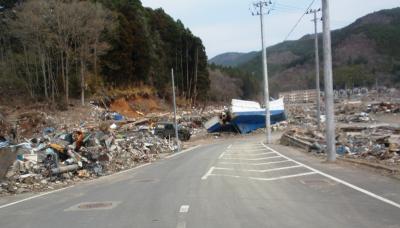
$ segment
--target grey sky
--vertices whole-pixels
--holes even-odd
[[[154,8],[162,8],[169,14],[176,19],[181,19],[186,26],[190,28],[193,33],[201,38],[206,47],[209,58],[222,53],[235,51],[242,52],[247,52],[261,49],[260,48],[259,18],[251,16],[250,9],[252,1],[248,0],[142,0],[143,5]],[[274,10],[267,17],[267,44],[270,45],[282,42],[291,29],[310,3],[312,0],[271,0],[275,5]],[[330,0],[331,6],[332,28],[335,29],[343,27],[353,22],[358,18],[372,12],[384,9],[392,8],[400,6],[400,0]],[[295,31],[288,39],[297,39],[313,31],[313,25],[311,22],[311,15],[306,15]],[[320,8],[320,0],[316,0],[314,4],[313,8]]]

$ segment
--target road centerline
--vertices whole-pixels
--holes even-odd
[[[188,213],[190,206],[188,205],[182,205],[180,208],[179,213]]]

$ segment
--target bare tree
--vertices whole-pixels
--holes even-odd
[[[212,100],[220,102],[227,102],[234,98],[240,98],[243,94],[242,90],[241,89],[241,80],[232,78],[227,75],[225,75],[219,70],[217,70],[213,71],[209,70],[210,79],[211,81],[209,95]]]
[[[69,103],[70,85],[72,73],[80,76],[81,94],[82,104],[84,104],[84,92],[86,87],[85,76],[91,68],[94,72],[95,77],[97,77],[97,63],[98,55],[104,53],[108,48],[107,43],[101,40],[101,35],[105,28],[109,27],[113,27],[113,20],[110,13],[103,8],[101,4],[88,1],[83,1],[73,0],[69,1],[47,0],[28,0],[17,9],[16,14],[16,19],[12,24],[12,32],[19,40],[23,48],[22,66],[24,70],[23,78],[29,85],[33,82],[39,83],[45,97],[54,101],[59,92],[58,85],[60,84],[64,91],[66,104]],[[38,75],[38,69],[40,69],[42,78],[40,81]],[[74,65],[78,68],[75,70],[70,70]]]

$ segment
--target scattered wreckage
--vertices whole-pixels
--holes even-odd
[[[357,100],[347,100],[339,103],[335,107],[335,113],[337,125],[336,134],[336,153],[342,157],[360,160],[364,160],[389,166],[400,166],[400,121],[396,124],[386,124],[375,119],[378,113],[395,117],[399,111],[400,103],[391,101],[384,101],[372,102]],[[318,130],[316,125],[315,108],[311,105],[308,106],[294,105],[289,108],[289,123],[291,127],[281,136],[281,144],[294,146],[302,148],[308,151],[312,151],[318,154],[324,153],[326,145],[324,129]]]
[[[369,126],[352,126],[342,127],[337,130],[336,141],[336,153],[340,156],[351,158],[364,159],[373,162],[382,163],[386,165],[400,165],[400,128],[385,125]],[[281,138],[281,144],[299,147],[304,149],[310,152],[314,152],[318,154],[325,153],[326,147],[325,137],[323,133],[315,130],[293,127],[285,132]]]
[[[78,126],[56,126],[45,113],[37,112],[33,114],[27,113],[22,117],[18,116],[19,135],[11,136],[11,138],[0,137],[0,195],[9,194],[16,194],[26,192],[47,190],[65,186],[80,180],[106,175],[137,166],[139,163],[150,162],[160,157],[162,153],[170,153],[178,149],[173,140],[165,137],[168,132],[163,132],[161,137],[161,132],[152,128],[166,122],[156,122],[162,119],[168,119],[168,116],[162,115],[136,120],[130,120],[117,113],[107,111],[94,105],[91,114],[93,122],[83,122]],[[184,140],[188,140],[192,134],[190,128],[198,126],[198,121],[181,119],[180,131]],[[35,136],[28,140],[27,135]],[[18,140],[13,140],[16,136],[18,136]],[[21,143],[13,143],[17,141]]]
[[[170,139],[171,138],[175,138],[175,128],[174,123],[170,122],[160,122],[158,123],[157,123],[154,130],[154,134],[160,137],[161,138],[166,138]],[[183,141],[187,141],[190,139],[191,135],[191,134],[190,130],[181,125],[178,125],[178,136],[179,140]]]

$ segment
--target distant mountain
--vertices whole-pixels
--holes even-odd
[[[342,88],[356,86],[371,86],[375,84],[390,86],[400,85],[400,8],[393,8],[395,9],[384,10],[367,15],[357,20],[349,26],[338,30],[332,31],[332,42],[334,77],[334,84],[335,88]],[[315,88],[314,51],[314,40],[312,35],[307,35],[296,41],[288,41],[272,46],[267,49],[269,75],[271,79],[270,89],[275,93],[289,90]],[[253,58],[248,61],[243,60],[243,56],[237,56],[234,62],[245,62],[236,66],[242,70],[251,73],[259,80],[262,80],[261,69],[261,52],[253,53]],[[322,35],[320,34],[320,44],[321,72],[323,72],[322,43]],[[321,73],[321,85],[323,82],[323,76]]]
[[[217,65],[219,65],[229,67],[234,67],[245,63],[249,61],[255,57],[255,56],[259,53],[254,51],[254,52],[245,53],[233,52],[225,53],[218,55],[214,57],[208,61],[210,64],[213,63]]]

